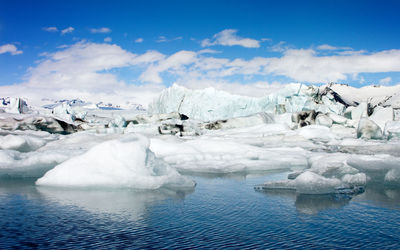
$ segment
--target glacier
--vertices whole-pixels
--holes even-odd
[[[307,110],[315,110],[325,112],[331,111],[338,114],[342,114],[344,109],[344,105],[333,101],[334,97],[331,95],[323,95],[321,103],[314,102],[314,98],[318,98],[319,89],[314,87],[301,84],[290,84],[286,86],[281,90],[275,93],[259,98],[234,95],[211,88],[207,88],[203,90],[190,90],[175,84],[173,86],[163,91],[154,101],[149,104],[148,111],[149,114],[159,114],[175,112],[181,113],[186,115],[190,118],[204,121],[208,121],[238,117],[250,115],[261,112],[277,113],[296,112]]]

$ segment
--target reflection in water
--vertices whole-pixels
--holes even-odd
[[[381,184],[374,184],[372,185],[368,185],[364,193],[361,195],[355,198],[356,201],[366,201],[370,203],[375,204],[380,207],[384,207],[393,209],[400,209],[400,187],[398,186],[388,186]]]
[[[299,194],[292,190],[263,190],[257,189],[255,190],[270,196],[278,196],[290,198],[295,200],[295,207],[298,212],[306,214],[316,214],[321,211],[328,209],[336,209],[348,205],[351,200],[356,201],[366,201],[381,207],[395,208],[400,209],[400,187],[377,185],[371,185],[366,187],[365,192],[357,195],[337,194],[316,195],[304,194]]]
[[[315,195],[305,194],[298,194],[292,190],[256,190],[263,193],[267,195],[280,196],[288,197],[295,200],[295,204],[296,208],[300,213],[309,214],[316,214],[321,211],[328,209],[335,208],[340,208],[348,204],[352,197],[348,195],[336,194]]]
[[[0,198],[9,196],[13,194],[23,197],[28,200],[42,200],[56,203],[62,206],[73,206],[95,214],[110,214],[122,216],[135,222],[144,216],[148,206],[167,199],[174,199],[183,200],[187,194],[193,193],[194,189],[180,190],[165,189],[151,190],[117,189],[80,189],[52,187],[34,186],[35,179],[1,179],[0,184]]]
[[[281,196],[296,200],[295,201],[295,206],[298,212],[306,214],[316,214],[321,211],[328,209],[335,208],[340,208],[348,204],[352,197],[352,196],[340,194],[313,195],[305,194],[298,194],[292,190],[256,190],[263,193],[267,195],[277,196]]]
[[[321,211],[328,209],[337,209],[343,207],[348,204],[352,197],[347,195],[336,195],[332,194],[322,195],[301,195],[301,194],[296,197],[295,205],[297,210],[298,211],[305,214],[315,214]]]
[[[167,189],[151,190],[116,189],[75,189],[65,188],[45,187],[39,186],[35,188],[45,199],[57,202],[58,203],[63,206],[75,206],[83,209],[89,212],[99,214],[110,214],[121,215],[125,218],[128,218],[132,221],[140,220],[145,214],[148,206],[162,200],[171,199],[184,199],[185,195],[193,192],[193,189],[189,190],[181,191]]]

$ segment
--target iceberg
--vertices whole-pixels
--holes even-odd
[[[10,113],[16,114],[27,113],[29,110],[27,104],[22,98],[16,97],[12,98],[8,97],[6,98],[0,98],[1,104],[0,102],[0,107],[3,107],[5,112]]]
[[[149,104],[148,111],[149,115],[177,112],[185,115],[192,119],[207,121],[221,120],[238,117],[251,115],[262,112],[277,114],[298,112],[306,110],[314,110],[325,113],[332,112],[342,115],[345,105],[334,101],[334,96],[321,96],[318,88],[307,86],[300,84],[289,84],[279,91],[275,93],[259,98],[235,95],[230,94],[226,92],[208,88],[201,90],[191,90],[175,84],[173,86],[161,92],[161,94]]]
[[[157,189],[161,187],[182,188],[192,188],[196,184],[190,179],[181,175],[174,169],[164,162],[156,158],[153,153],[149,150],[149,140],[143,136],[129,135],[120,139],[107,141],[95,146],[83,154],[72,158],[66,161],[47,172],[44,176],[36,181],[36,185],[49,186],[86,187],[125,187],[139,189]]]
[[[281,169],[301,169],[306,168],[308,164],[306,151],[298,147],[292,148],[287,147],[269,148],[259,147],[226,138],[221,139],[215,138],[199,138],[195,140],[180,141],[178,138],[173,137],[164,140],[155,138],[151,139],[150,149],[159,157],[181,171],[208,173],[225,173],[274,170]],[[285,155],[285,157],[280,156]]]

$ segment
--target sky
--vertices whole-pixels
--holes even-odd
[[[266,94],[269,90],[281,88],[283,84],[294,82],[317,85],[332,82],[344,83],[357,87],[373,84],[392,85],[400,83],[400,14],[400,1],[328,1],[221,1],[118,1],[40,1],[0,0],[0,93],[27,97],[66,98],[76,97],[94,99],[132,98],[138,102],[147,103],[154,94],[175,83],[191,88],[213,87],[237,94],[258,96]]]

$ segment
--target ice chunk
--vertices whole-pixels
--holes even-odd
[[[114,120],[110,121],[108,125],[109,128],[113,127],[122,128],[127,126],[127,123],[124,117],[120,116],[116,116]]]
[[[351,114],[351,119],[354,120],[359,120],[363,117],[368,117],[368,113],[367,110],[368,106],[367,103],[363,102],[362,101],[356,108],[352,109]]]
[[[388,137],[388,139],[396,138],[400,138],[400,121],[393,121],[391,122],[387,122],[384,130],[384,134]]]
[[[307,139],[325,141],[329,141],[335,138],[335,134],[331,133],[329,128],[324,126],[316,125],[311,125],[309,126],[303,127],[297,130],[297,133]]]
[[[326,178],[319,175],[315,173],[308,171],[307,171],[298,176],[294,181],[295,182],[296,190],[297,192],[305,194],[322,194],[335,193],[337,187],[341,186],[341,182],[339,179],[333,178]]]
[[[254,189],[261,190],[294,190],[300,194],[311,194],[315,195],[328,194],[356,194],[364,191],[363,184],[364,186],[366,182],[366,175],[364,174],[345,175],[342,180],[334,177],[328,178],[322,176],[314,172],[310,171],[306,171],[296,176],[295,180],[274,181],[268,182],[261,185],[257,185]]]
[[[281,169],[304,168],[308,165],[306,151],[300,148],[287,148],[283,147],[265,148],[250,145],[226,138],[219,139],[215,138],[200,137],[193,140],[183,141],[175,138],[153,139],[152,138],[150,148],[155,154],[178,169],[193,172],[221,173],[225,173],[249,171],[260,171]]]
[[[355,174],[347,174],[342,177],[342,181],[347,184],[359,186],[365,186],[367,181],[367,177],[365,173],[359,173]]]
[[[322,114],[318,114],[316,118],[316,124],[319,125],[325,126],[327,127],[331,127],[333,123],[333,121],[329,116]]]
[[[15,178],[28,177],[39,177],[43,176],[45,172],[52,168],[56,165],[68,159],[73,153],[68,151],[62,150],[51,150],[44,152],[34,152],[22,153],[17,151],[11,150],[0,150],[0,177],[4,178],[5,177]]]
[[[59,186],[82,187],[96,186],[117,187],[127,187],[141,189],[156,189],[162,187],[192,187],[196,184],[188,178],[183,176],[164,162],[157,159],[149,149],[149,141],[146,137],[133,135],[129,135],[118,140],[107,141],[95,146],[85,153],[76,157],[72,158],[56,167],[48,172],[35,183],[38,185]]]
[[[346,117],[332,113],[328,113],[327,115],[331,120],[332,118],[333,123],[338,124],[342,124],[342,125],[346,124],[346,122],[348,119]]]
[[[357,138],[372,139],[381,139],[382,137],[382,132],[380,128],[376,123],[371,120],[370,120],[367,118],[361,118],[358,125],[357,130]]]
[[[9,98],[0,98],[2,99],[2,103],[0,105],[1,106],[5,107],[5,112],[9,113],[20,114],[28,112],[28,107],[26,103],[23,99],[19,98],[13,98],[7,97]]]
[[[177,112],[170,112],[172,113],[167,113],[148,115],[140,114],[136,116],[136,119],[138,123],[155,123],[163,121],[177,119],[181,119],[181,115]]]
[[[384,108],[379,106],[375,108],[373,114],[368,118],[373,121],[379,126],[382,131],[384,131],[385,127],[385,124],[390,121],[393,121],[394,115],[393,110],[394,109],[390,107]]]
[[[232,118],[225,120],[220,120],[213,122],[205,124],[204,127],[207,129],[212,129],[210,130],[219,129],[230,129],[235,128],[250,127],[261,124],[268,123],[273,123],[274,121],[274,117],[272,114],[264,113],[266,112],[263,112],[243,117],[240,117]]]
[[[22,136],[12,135],[11,134],[4,136],[0,136],[0,149],[5,149],[16,150],[22,152],[26,152],[35,150],[44,145],[45,145],[46,141],[40,138],[24,135],[26,136]]]
[[[384,179],[385,183],[387,184],[396,185],[400,185],[400,167],[398,168],[394,168],[388,171],[385,176]]]

